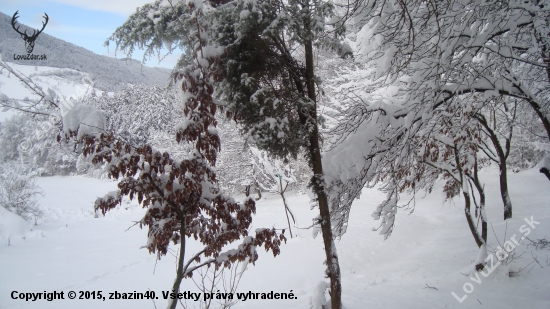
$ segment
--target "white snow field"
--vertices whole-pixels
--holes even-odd
[[[462,200],[457,198],[451,203],[444,203],[440,187],[427,197],[417,196],[415,211],[409,215],[405,210],[398,213],[396,227],[392,236],[386,240],[371,229],[379,224],[369,216],[384,196],[377,189],[365,190],[362,197],[354,204],[347,232],[337,244],[342,271],[343,301],[346,309],[457,308],[550,308],[550,247],[538,249],[519,239],[528,227],[530,240],[550,239],[550,182],[535,169],[508,175],[513,205],[513,219],[503,222],[502,205],[498,190],[498,170],[489,167],[482,175],[487,191],[487,212],[489,220],[489,255],[501,243],[514,237],[521,243],[514,251],[516,258],[508,265],[499,265],[495,256],[491,274],[471,272],[478,250],[465,220]],[[162,291],[169,291],[175,277],[175,256],[169,254],[157,262],[155,256],[140,248],[146,241],[146,231],[137,226],[126,230],[145,213],[135,202],[127,203],[99,218],[94,218],[93,203],[97,196],[102,196],[116,187],[116,183],[81,177],[47,177],[38,180],[45,194],[41,201],[45,214],[36,226],[25,223],[0,208],[0,308],[165,308],[168,302],[162,298]],[[323,298],[317,288],[324,279],[324,254],[321,235],[314,239],[311,230],[293,228],[296,237],[281,246],[281,255],[274,258],[259,247],[260,256],[255,266],[249,265],[236,292],[294,292],[297,300],[249,300],[240,302],[233,308],[318,308]],[[287,223],[280,197],[272,195],[258,202],[253,226],[285,228]],[[70,291],[94,291],[108,297],[110,292],[128,293],[154,291],[159,300],[104,300],[66,299]],[[296,216],[298,228],[309,227],[318,209],[310,210],[308,196],[291,193],[287,195],[288,204]],[[45,292],[64,292],[65,299],[52,301],[11,299],[21,293]],[[199,292],[190,279],[184,279],[182,291]],[[187,250],[189,256],[200,247],[192,243]],[[188,300],[189,309],[199,304]]]

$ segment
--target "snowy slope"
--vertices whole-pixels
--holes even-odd
[[[170,69],[144,66],[138,61],[131,59],[127,60],[124,54],[120,53],[121,59],[98,55],[86,49],[67,42],[47,34],[48,28],[38,36],[33,54],[47,56],[47,60],[14,60],[14,54],[25,54],[25,47],[24,42],[18,34],[13,29],[11,23],[12,16],[0,12],[0,57],[7,61],[33,66],[35,65],[62,68],[69,68],[74,70],[91,74],[99,89],[107,91],[115,91],[120,90],[128,83],[137,84],[165,86],[169,83]],[[20,23],[21,31],[28,29],[31,34],[34,29]]]
[[[23,65],[7,62],[7,64],[17,71],[30,78],[45,91],[50,88],[66,98],[72,97],[75,98],[80,98],[94,90],[99,94],[101,92],[94,88],[94,84],[89,74],[69,69],[62,69],[44,66],[35,66]],[[5,69],[0,71],[0,94],[4,94],[9,98],[22,100],[26,98],[33,99],[39,98],[22,84],[17,77],[8,73]],[[6,112],[0,112],[0,121],[4,120],[14,113],[14,109]]]
[[[369,215],[384,196],[376,190],[366,190],[354,206],[347,234],[337,243],[342,270],[343,300],[346,309],[379,308],[550,308],[550,248],[536,250],[525,241],[513,251],[520,256],[511,266],[500,265],[486,277],[474,274],[466,276],[478,250],[468,229],[460,198],[445,204],[438,190],[424,198],[417,196],[416,210],[412,214],[398,213],[396,228],[388,241],[370,230],[378,224]],[[117,184],[81,177],[52,177],[38,179],[46,194],[41,202],[47,215],[33,229],[40,232],[39,236],[13,239],[9,247],[3,238],[0,247],[0,308],[155,308],[152,300],[82,300],[28,301],[11,299],[11,291],[26,292],[80,291],[125,292],[145,292],[149,289],[157,293],[156,308],[166,307],[160,292],[169,290],[174,280],[175,257],[170,254],[157,263],[154,256],[139,247],[146,242],[146,231],[136,227],[126,230],[145,212],[133,203],[127,203],[103,217],[95,218],[92,209],[94,199],[113,189]],[[292,230],[299,235],[282,246],[281,255],[275,258],[260,249],[260,257],[255,266],[249,266],[240,283],[238,292],[293,292],[298,297],[294,300],[248,300],[237,304],[234,308],[311,308],[315,288],[324,277],[322,241],[320,237],[313,239],[311,229]],[[550,238],[550,183],[536,169],[510,175],[511,198],[514,203],[514,219],[502,222],[502,206],[498,195],[498,170],[489,169],[481,174],[487,189],[487,211],[489,219],[489,252],[498,246],[496,235],[501,243],[515,234],[521,236],[520,228],[531,215],[537,223],[528,237],[533,240]],[[286,228],[286,219],[280,197],[268,196],[259,203],[253,226]],[[310,225],[317,210],[310,210],[308,196],[289,193],[287,200],[297,219],[297,226],[304,228]],[[191,280],[184,280],[183,291],[198,292]],[[462,288],[471,289],[469,283],[474,289],[460,304],[451,293],[455,292],[459,298],[466,294]],[[508,272],[527,266],[514,277],[508,277]],[[192,242],[187,252],[194,252],[199,248]]]

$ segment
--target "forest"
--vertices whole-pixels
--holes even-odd
[[[142,6],[106,40],[119,51],[130,56],[137,50],[146,50],[146,57],[162,56],[162,52],[182,54],[164,86],[129,84],[115,91],[100,87],[104,84],[71,69],[39,74],[16,64],[0,61],[1,80],[21,84],[30,95],[22,99],[0,90],[0,108],[18,113],[0,124],[0,206],[37,226],[45,213],[38,202],[42,192],[36,181],[42,177],[82,175],[115,181],[117,189],[93,201],[93,216],[108,216],[131,200],[145,210],[136,225],[147,230],[144,248],[158,260],[175,254],[177,263],[172,275],[171,291],[183,291],[182,282],[202,278],[199,291],[235,293],[240,279],[239,265],[256,264],[262,247],[275,257],[305,228],[322,240],[325,282],[315,287],[310,308],[346,309],[345,282],[348,274],[342,271],[339,242],[347,237],[358,199],[372,188],[384,195],[371,210],[372,220],[380,241],[391,241],[401,218],[416,212],[427,195],[437,195],[439,204],[451,203],[460,210],[466,244],[474,248],[467,274],[491,274],[493,255],[504,265],[519,242],[501,244],[492,224],[524,223],[533,231],[547,213],[550,170],[550,2],[542,0],[510,1],[451,0],[447,1],[305,0],[161,0]],[[529,217],[521,208],[530,202],[527,193],[522,200],[510,193],[524,190],[512,178],[532,171],[531,180],[539,184],[546,213]],[[267,196],[277,200],[285,219],[280,225],[259,227],[253,223],[258,207]],[[309,226],[298,227],[289,199],[290,195],[306,195],[314,215]],[[526,238],[529,246],[548,251],[548,225],[539,239]],[[71,80],[84,90],[69,96],[60,89],[62,81]],[[57,87],[41,86],[39,80],[49,75],[61,80]],[[214,308],[216,302],[205,297],[200,308]],[[184,305],[175,298],[168,301],[168,309]],[[219,302],[219,308],[229,308],[237,302]],[[545,264],[530,253],[538,268]],[[521,267],[508,273],[511,278],[522,271]],[[488,207],[499,216],[488,217]],[[452,292],[459,304],[465,299]]]

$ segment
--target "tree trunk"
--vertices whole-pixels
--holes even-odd
[[[484,243],[487,244],[487,219],[485,209],[486,200],[484,190],[484,186],[481,185],[478,175],[479,168],[477,160],[477,155],[475,159],[474,174],[474,179],[473,177],[474,184],[480,196],[479,213],[481,220],[482,227],[481,228],[481,237]]]
[[[285,212],[287,219],[291,239],[293,238],[292,229],[291,231],[291,226],[288,213],[289,211],[284,194],[288,185],[288,182],[286,185],[284,189],[283,190],[282,182],[282,178],[279,176],[280,191],[279,192],[282,198],[285,210]],[[293,220],[295,224],[295,221],[294,217],[293,215]]]
[[[177,270],[177,275],[175,280],[173,286],[172,290],[176,293],[178,293],[182,281],[184,276],[183,273],[185,254],[185,244],[186,246],[185,231],[186,227],[185,220],[185,215],[179,217],[180,223],[180,250],[178,259]],[[178,298],[175,298],[170,301],[168,309],[175,309],[177,305]]]
[[[543,62],[546,66],[546,71],[548,80],[546,82],[550,83],[550,45],[548,41],[543,39],[543,36],[539,33],[535,33],[536,40],[539,45],[541,49],[541,54]],[[543,125],[546,130],[548,136],[550,141],[550,121],[547,116],[547,114],[542,112],[540,106],[535,106],[531,104],[537,114],[543,123]],[[542,5],[541,8],[542,10]]]
[[[550,142],[550,120],[542,110],[542,108],[539,103],[532,100],[526,100],[531,106],[543,124],[543,126],[547,134],[549,140]]]
[[[500,191],[504,207],[504,220],[511,218],[512,218],[512,205],[511,201],[509,197],[509,193],[507,183],[507,170],[506,159],[501,159],[501,161],[499,165],[500,171],[499,175]]]
[[[467,185],[468,180],[467,176],[462,169],[456,144],[454,146],[454,154],[456,167],[460,175],[460,182],[461,188],[465,201],[465,214],[469,228],[471,232],[478,247],[481,247],[485,242],[479,234],[475,225],[475,223],[471,215],[471,204],[470,191]],[[477,166],[477,159],[476,161],[476,168]]]
[[[544,39],[545,35],[535,30],[535,38],[538,45],[541,51],[541,57],[546,67],[547,78],[546,83],[550,82],[550,45],[547,40]],[[531,106],[534,110],[537,115],[542,122],[545,129],[550,142],[550,120],[548,117],[547,113],[544,112],[540,104],[532,100],[526,100]],[[542,9],[543,5],[540,4],[541,1],[535,1]],[[539,28],[543,29],[546,27],[541,27]]]
[[[261,199],[262,197],[261,191],[259,185],[257,181],[255,181],[254,188],[255,186],[255,191],[257,195],[258,196],[254,199],[257,201]]]
[[[543,173],[550,181],[550,171],[546,168],[542,168],[538,171],[540,171],[540,173]]]
[[[487,131],[498,156],[499,176],[499,181],[501,197],[503,202],[504,210],[504,221],[512,217],[512,203],[509,197],[509,193],[507,183],[507,158],[510,151],[511,134],[509,138],[506,138],[506,144],[504,150],[502,146],[495,131],[491,129],[484,116],[480,115],[475,117],[482,125]]]
[[[306,78],[308,97],[314,104],[310,111],[308,122],[309,128],[309,152],[314,176],[312,181],[315,194],[316,192],[320,213],[320,222],[324,245],[328,273],[330,280],[331,309],[341,309],[341,278],[338,257],[332,234],[332,230],[330,216],[330,211],[327,197],[324,186],[324,178],[319,140],[319,134],[317,121],[316,100],[314,78],[313,55],[312,41],[308,39],[305,43],[306,69]]]
[[[465,199],[465,214],[468,224],[470,230],[478,247],[481,247],[484,243],[483,239],[480,236],[476,229],[475,224],[471,215],[471,201],[470,197],[469,192],[463,190],[463,195]]]

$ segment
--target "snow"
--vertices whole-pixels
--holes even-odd
[[[246,10],[242,10],[240,13],[240,19],[245,19],[250,15],[250,11],[245,9]]]
[[[7,62],[5,62],[15,70],[30,78],[47,93],[49,88],[53,90],[64,98],[80,98],[91,91],[90,79],[88,74],[69,69],[65,69],[43,66],[33,66],[23,65]],[[0,70],[0,92],[10,98],[17,99],[24,99],[26,96],[33,100],[39,97],[31,93],[15,76],[11,75],[5,70]],[[10,110],[5,112],[0,113],[0,122],[14,114],[14,111]],[[96,91],[97,94],[103,93],[100,91]]]
[[[104,114],[97,108],[90,105],[80,104],[76,104],[66,111],[64,111],[62,107],[63,127],[65,134],[70,135],[70,132],[77,132],[77,139],[79,139],[85,135],[92,135],[104,132],[107,123]]]
[[[313,292],[313,294],[311,300],[311,308],[314,309],[323,309],[327,307],[325,306],[330,306],[330,301],[329,301],[325,298],[325,294],[326,290],[330,288],[330,284],[324,281],[320,281],[316,286]]]
[[[203,48],[203,54],[202,54],[204,58],[212,58],[217,57],[223,54],[224,50],[224,48],[222,47],[217,47],[210,45]]]
[[[550,307],[550,268],[544,263],[550,256],[550,250],[527,247],[527,239],[515,249],[517,254],[525,253],[510,264],[497,266],[487,277],[477,274],[481,283],[476,283],[476,274],[471,265],[486,254],[490,255],[514,234],[521,238],[520,228],[526,224],[525,217],[539,222],[527,237],[532,240],[550,238],[549,182],[535,169],[509,175],[510,196],[515,200],[513,218],[503,223],[497,168],[488,168],[479,175],[486,186],[488,219],[495,232],[490,232],[486,251],[478,249],[468,229],[464,215],[463,202],[460,198],[444,204],[440,188],[434,188],[433,194],[417,198],[416,210],[410,215],[398,210],[392,236],[385,240],[370,228],[379,225],[369,217],[386,195],[375,189],[365,189],[361,198],[353,206],[347,233],[336,243],[342,274],[343,302],[346,309],[381,308],[478,308],[481,302],[483,308],[525,308],[546,309]],[[41,233],[41,237],[12,237],[12,245],[8,247],[4,237],[0,245],[0,308],[31,308],[154,308],[152,300],[104,300],[98,306],[98,300],[84,300],[27,301],[10,299],[11,291],[25,292],[82,291],[125,292],[155,291],[159,299],[154,301],[158,309],[165,306],[161,291],[170,291],[175,275],[175,256],[169,254],[158,261],[144,249],[140,249],[147,241],[147,232],[137,226],[126,230],[143,216],[144,210],[133,202],[126,201],[105,216],[94,217],[93,204],[96,198],[116,189],[116,183],[81,177],[47,177],[38,181],[46,195],[40,201],[46,215],[34,227],[5,212],[0,213],[0,224],[8,223],[21,227],[19,234]],[[281,246],[281,254],[275,258],[258,247],[259,259],[244,272],[237,293],[264,292],[295,293],[297,300],[248,300],[239,302],[234,308],[239,309],[319,308],[329,297],[325,290],[328,281],[324,276],[324,255],[322,238],[313,239],[310,229],[293,229],[297,236]],[[281,199],[276,195],[264,194],[265,198],[257,202],[257,214],[254,218],[252,230],[264,227],[285,228],[287,224]],[[290,191],[285,198],[296,217],[298,227],[308,227],[318,212],[310,209],[308,195],[296,195]],[[198,292],[192,280],[184,279],[181,291]],[[202,247],[191,239],[187,249],[189,257]],[[510,270],[518,270],[532,263],[513,278],[508,276]],[[474,290],[469,295],[462,289],[470,283]],[[468,296],[460,303],[452,296],[453,291],[458,297]],[[532,253],[544,268],[533,262]],[[0,226],[0,232],[3,238],[6,232]]]
[[[15,214],[5,209],[4,207],[0,206],[0,246],[7,246],[9,241],[11,246],[13,243],[15,238],[19,239],[20,238],[32,230],[31,224]]]
[[[475,266],[476,265],[481,264],[485,262],[487,257],[488,257],[487,248],[488,247],[484,244],[480,247],[478,256],[475,262],[474,268]]]
[[[539,164],[539,167],[540,169],[545,168],[549,170],[550,170],[550,157],[546,157],[544,158],[543,158]]]

